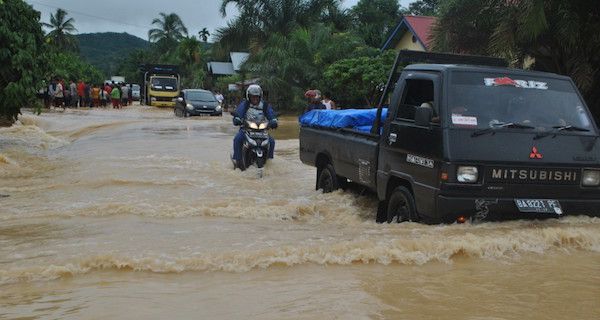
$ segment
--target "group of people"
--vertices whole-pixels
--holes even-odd
[[[41,89],[39,93],[44,101],[44,105],[47,109],[51,106],[65,108],[90,107],[107,107],[109,103],[115,108],[119,109],[123,106],[132,105],[132,84],[118,83],[90,84],[80,80],[76,83],[72,79],[68,85],[62,78],[54,78],[48,85]]]
[[[305,113],[312,110],[317,109],[322,109],[333,110],[338,109],[334,101],[330,99],[331,95],[329,93],[321,94],[321,90],[313,89],[313,90],[309,90],[305,92],[305,97],[307,100],[307,106],[304,111]]]

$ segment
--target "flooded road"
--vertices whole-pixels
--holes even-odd
[[[315,169],[302,164],[298,158],[297,126],[293,118],[283,121],[277,132],[276,158],[267,165],[264,178],[258,179],[255,171],[233,171],[229,156],[235,130],[229,117],[176,119],[171,111],[137,106],[122,110],[71,110],[24,116],[20,125],[0,129],[0,319],[177,318],[224,319],[238,318],[265,319],[297,318],[304,319],[442,319],[600,319],[600,218],[570,217],[559,220],[431,226],[410,223],[387,225],[375,224],[375,198],[342,192],[324,195],[314,190]]]

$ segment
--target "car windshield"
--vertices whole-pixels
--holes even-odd
[[[452,127],[480,129],[490,128],[515,123],[533,127],[533,131],[546,131],[568,126],[582,128],[575,134],[591,134],[593,130],[592,121],[587,110],[570,81],[560,79],[536,77],[523,74],[511,74],[479,73],[455,71],[451,76],[448,100],[448,118]]]
[[[199,101],[208,102],[216,102],[216,100],[213,94],[209,92],[203,91],[187,91],[186,94],[187,100]]]
[[[176,91],[177,89],[177,81],[175,78],[159,77],[154,77],[151,82],[152,88],[153,90],[164,91]]]

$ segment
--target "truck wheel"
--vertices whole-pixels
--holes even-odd
[[[324,193],[328,193],[337,190],[339,186],[337,176],[333,167],[331,164],[327,164],[321,171],[317,181],[317,190],[322,189]]]
[[[390,223],[397,217],[397,222],[411,221],[415,222],[419,220],[417,215],[415,201],[413,196],[411,192],[406,188],[402,186],[398,186],[393,190],[391,195],[388,201],[387,212],[387,222]]]

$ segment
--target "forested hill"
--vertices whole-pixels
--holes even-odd
[[[113,75],[121,60],[128,56],[130,52],[139,49],[144,49],[149,46],[149,42],[127,33],[121,33],[107,32],[105,33],[92,33],[75,35],[79,42],[80,55],[88,62],[96,67],[100,70],[107,76]]]

